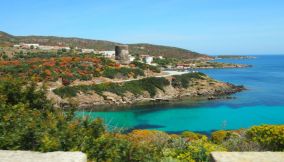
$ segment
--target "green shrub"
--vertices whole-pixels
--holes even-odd
[[[200,139],[204,137],[205,136],[201,134],[188,131],[184,131],[186,132],[182,132],[181,137],[182,137],[188,140],[189,141],[196,140]]]
[[[161,71],[161,69],[159,67],[155,66],[149,65],[149,70],[154,71],[152,72],[160,73]]]
[[[103,73],[103,76],[108,78],[112,78],[111,79],[115,78],[115,75],[118,73],[116,69],[112,68],[106,68]]]
[[[149,161],[209,161],[209,154],[213,151],[227,151],[226,147],[230,151],[257,151],[259,147],[254,143],[258,143],[267,149],[260,150],[283,151],[283,125],[267,126],[256,126],[244,131],[245,135],[239,132],[233,131],[227,140],[229,131],[220,131],[213,133],[215,143],[222,142],[222,145],[211,143],[206,136],[191,132],[184,132],[181,136],[177,135],[170,135],[166,133],[158,131],[142,130],[135,130],[130,133],[123,133],[107,132],[101,119],[92,120],[88,117],[78,118],[74,115],[74,109],[62,111],[62,109],[53,107],[50,101],[46,99],[44,91],[40,87],[36,87],[34,83],[27,81],[18,80],[12,77],[2,77],[0,80],[0,149],[7,150],[27,150],[47,152],[50,151],[82,151],[87,154],[89,161],[134,161],[132,162]],[[77,86],[75,90],[87,92],[93,90],[102,92],[111,88],[118,87],[120,88],[113,90],[121,93],[128,90],[122,83],[121,87],[114,84],[104,84],[93,86]],[[153,84],[158,88],[157,84],[169,84],[165,79],[147,78],[146,80],[129,83],[124,83],[131,85],[131,89],[137,86],[143,90],[142,83]],[[236,137],[233,133],[237,133]],[[188,138],[193,140],[186,140]]]
[[[154,97],[156,94],[156,88],[161,89],[159,90],[163,90],[164,85],[165,86],[168,86],[169,85],[169,81],[167,79],[163,78],[150,77],[152,78],[147,78],[140,80],[141,86],[144,90],[148,91],[151,97]]]
[[[212,141],[217,144],[220,144],[224,141],[230,138],[230,137],[232,133],[230,131],[218,130],[220,131],[216,131],[211,134]]]
[[[108,78],[115,79],[113,78],[118,78],[122,77],[123,78],[128,78],[131,74],[135,78],[139,76],[143,76],[145,75],[143,70],[136,68],[129,68],[123,67],[118,69],[116,68],[111,68],[109,67],[105,69],[103,73],[103,76]]]
[[[205,75],[206,74],[200,73],[186,73],[188,74],[178,75],[173,76],[172,81],[172,86],[176,88],[188,88],[190,84],[190,82],[194,79],[204,79]]]
[[[210,157],[210,153],[213,151],[225,151],[227,150],[223,147],[212,143],[208,141],[206,137],[203,137],[202,139],[191,141],[193,142],[188,142],[186,148],[181,150],[177,150],[176,152],[177,152],[175,156],[176,156],[176,158],[182,161],[186,161],[195,162],[193,161],[201,162],[205,162],[209,161]]]
[[[228,139],[224,141],[222,141],[221,145],[227,149],[229,151],[240,152],[244,152],[252,151],[257,152],[262,151],[266,151],[266,149],[263,149],[258,143],[247,138],[243,135],[234,135],[236,136],[232,136]]]
[[[160,68],[159,68],[155,66],[149,65],[138,61],[134,61],[130,63],[141,69],[146,70],[148,69],[154,72],[159,73],[160,73]]]
[[[247,137],[251,140],[257,142],[263,147],[269,150],[278,151],[284,151],[284,126],[282,125],[264,125],[260,126],[255,126],[247,130]]]
[[[130,153],[128,151],[130,150],[131,144],[129,141],[121,139],[117,139],[112,137],[104,136],[101,137],[97,139],[93,138],[91,138],[82,143],[82,151],[86,153],[87,154],[89,159],[92,159],[96,161],[126,161],[130,160],[128,158]]]
[[[72,111],[63,112],[59,109],[55,109],[49,100],[46,99],[44,91],[35,87],[35,84],[14,79],[15,78],[1,78],[0,83],[0,149],[45,151],[66,150],[71,150],[78,147],[85,137],[90,137],[95,138],[101,135],[104,131],[104,127],[102,124],[101,120],[96,120],[92,122],[85,120],[75,120]]]
[[[163,90],[164,87],[169,85],[170,84],[168,80],[164,78],[152,77],[148,78],[146,78],[139,80],[135,80],[123,83],[104,83],[96,85],[87,85],[71,86],[67,86],[59,88],[54,90],[54,93],[58,95],[63,98],[70,97],[75,97],[79,91],[83,91],[81,92],[87,93],[91,91],[95,91],[98,95],[103,95],[103,92],[107,92],[106,91],[114,93],[120,96],[123,96],[125,92],[129,91],[130,92],[136,95],[140,94],[144,91],[148,91],[151,96],[152,97],[156,95],[156,90],[157,88],[161,90]]]
[[[168,65],[169,65],[174,62],[172,59],[164,58],[166,59],[155,58],[154,57],[153,62],[156,63],[161,66],[166,67]]]
[[[65,87],[54,89],[56,90],[53,90],[55,94],[56,94],[62,97],[62,98],[75,97],[77,94],[77,89],[73,87],[69,86],[65,86]]]

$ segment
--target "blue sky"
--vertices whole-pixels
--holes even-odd
[[[175,46],[184,48],[207,54],[284,54],[284,0],[79,0],[1,0],[0,21],[0,30],[16,35],[49,35],[73,37],[78,37],[113,41],[125,43],[150,43]]]

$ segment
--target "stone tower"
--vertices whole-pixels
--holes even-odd
[[[124,64],[129,64],[130,62],[129,54],[128,45],[118,45],[116,46],[115,47],[115,58],[118,62],[119,60],[119,63]]]

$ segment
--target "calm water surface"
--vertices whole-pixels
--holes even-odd
[[[253,66],[252,68],[234,69],[221,69],[199,70],[218,80],[233,83],[239,85],[244,85],[248,90],[233,95],[236,99],[225,100],[201,101],[193,103],[189,100],[184,102],[164,105],[159,105],[140,107],[133,107],[126,110],[102,112],[91,112],[85,111],[77,112],[77,116],[89,115],[93,118],[99,117],[103,118],[108,125],[132,129],[153,129],[177,133],[185,130],[189,130],[199,132],[208,133],[215,130],[224,129],[233,129],[246,128],[253,125],[268,124],[284,124],[284,56],[257,56],[257,59],[237,60],[226,59],[217,61],[234,63],[249,64]]]

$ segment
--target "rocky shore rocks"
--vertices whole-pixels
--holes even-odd
[[[86,108],[90,107],[94,108],[102,106],[120,106],[136,104],[142,104],[152,102],[157,102],[179,100],[185,98],[189,99],[191,98],[202,97],[209,100],[217,99],[222,98],[226,98],[231,99],[228,95],[239,92],[245,89],[243,86],[238,86],[228,83],[226,83],[214,80],[208,77],[205,79],[196,79],[191,82],[189,88],[176,88],[171,85],[164,87],[163,90],[159,89],[156,89],[156,93],[154,97],[151,97],[149,93],[145,91],[141,94],[137,95],[127,92],[120,96],[116,94],[109,92],[105,92],[101,95],[96,94],[95,92],[87,93],[78,93],[76,97],[74,97],[67,99],[63,99],[56,95],[57,103],[63,104],[67,104],[71,100],[77,104],[79,108]],[[171,77],[167,77],[168,81],[172,79]]]

